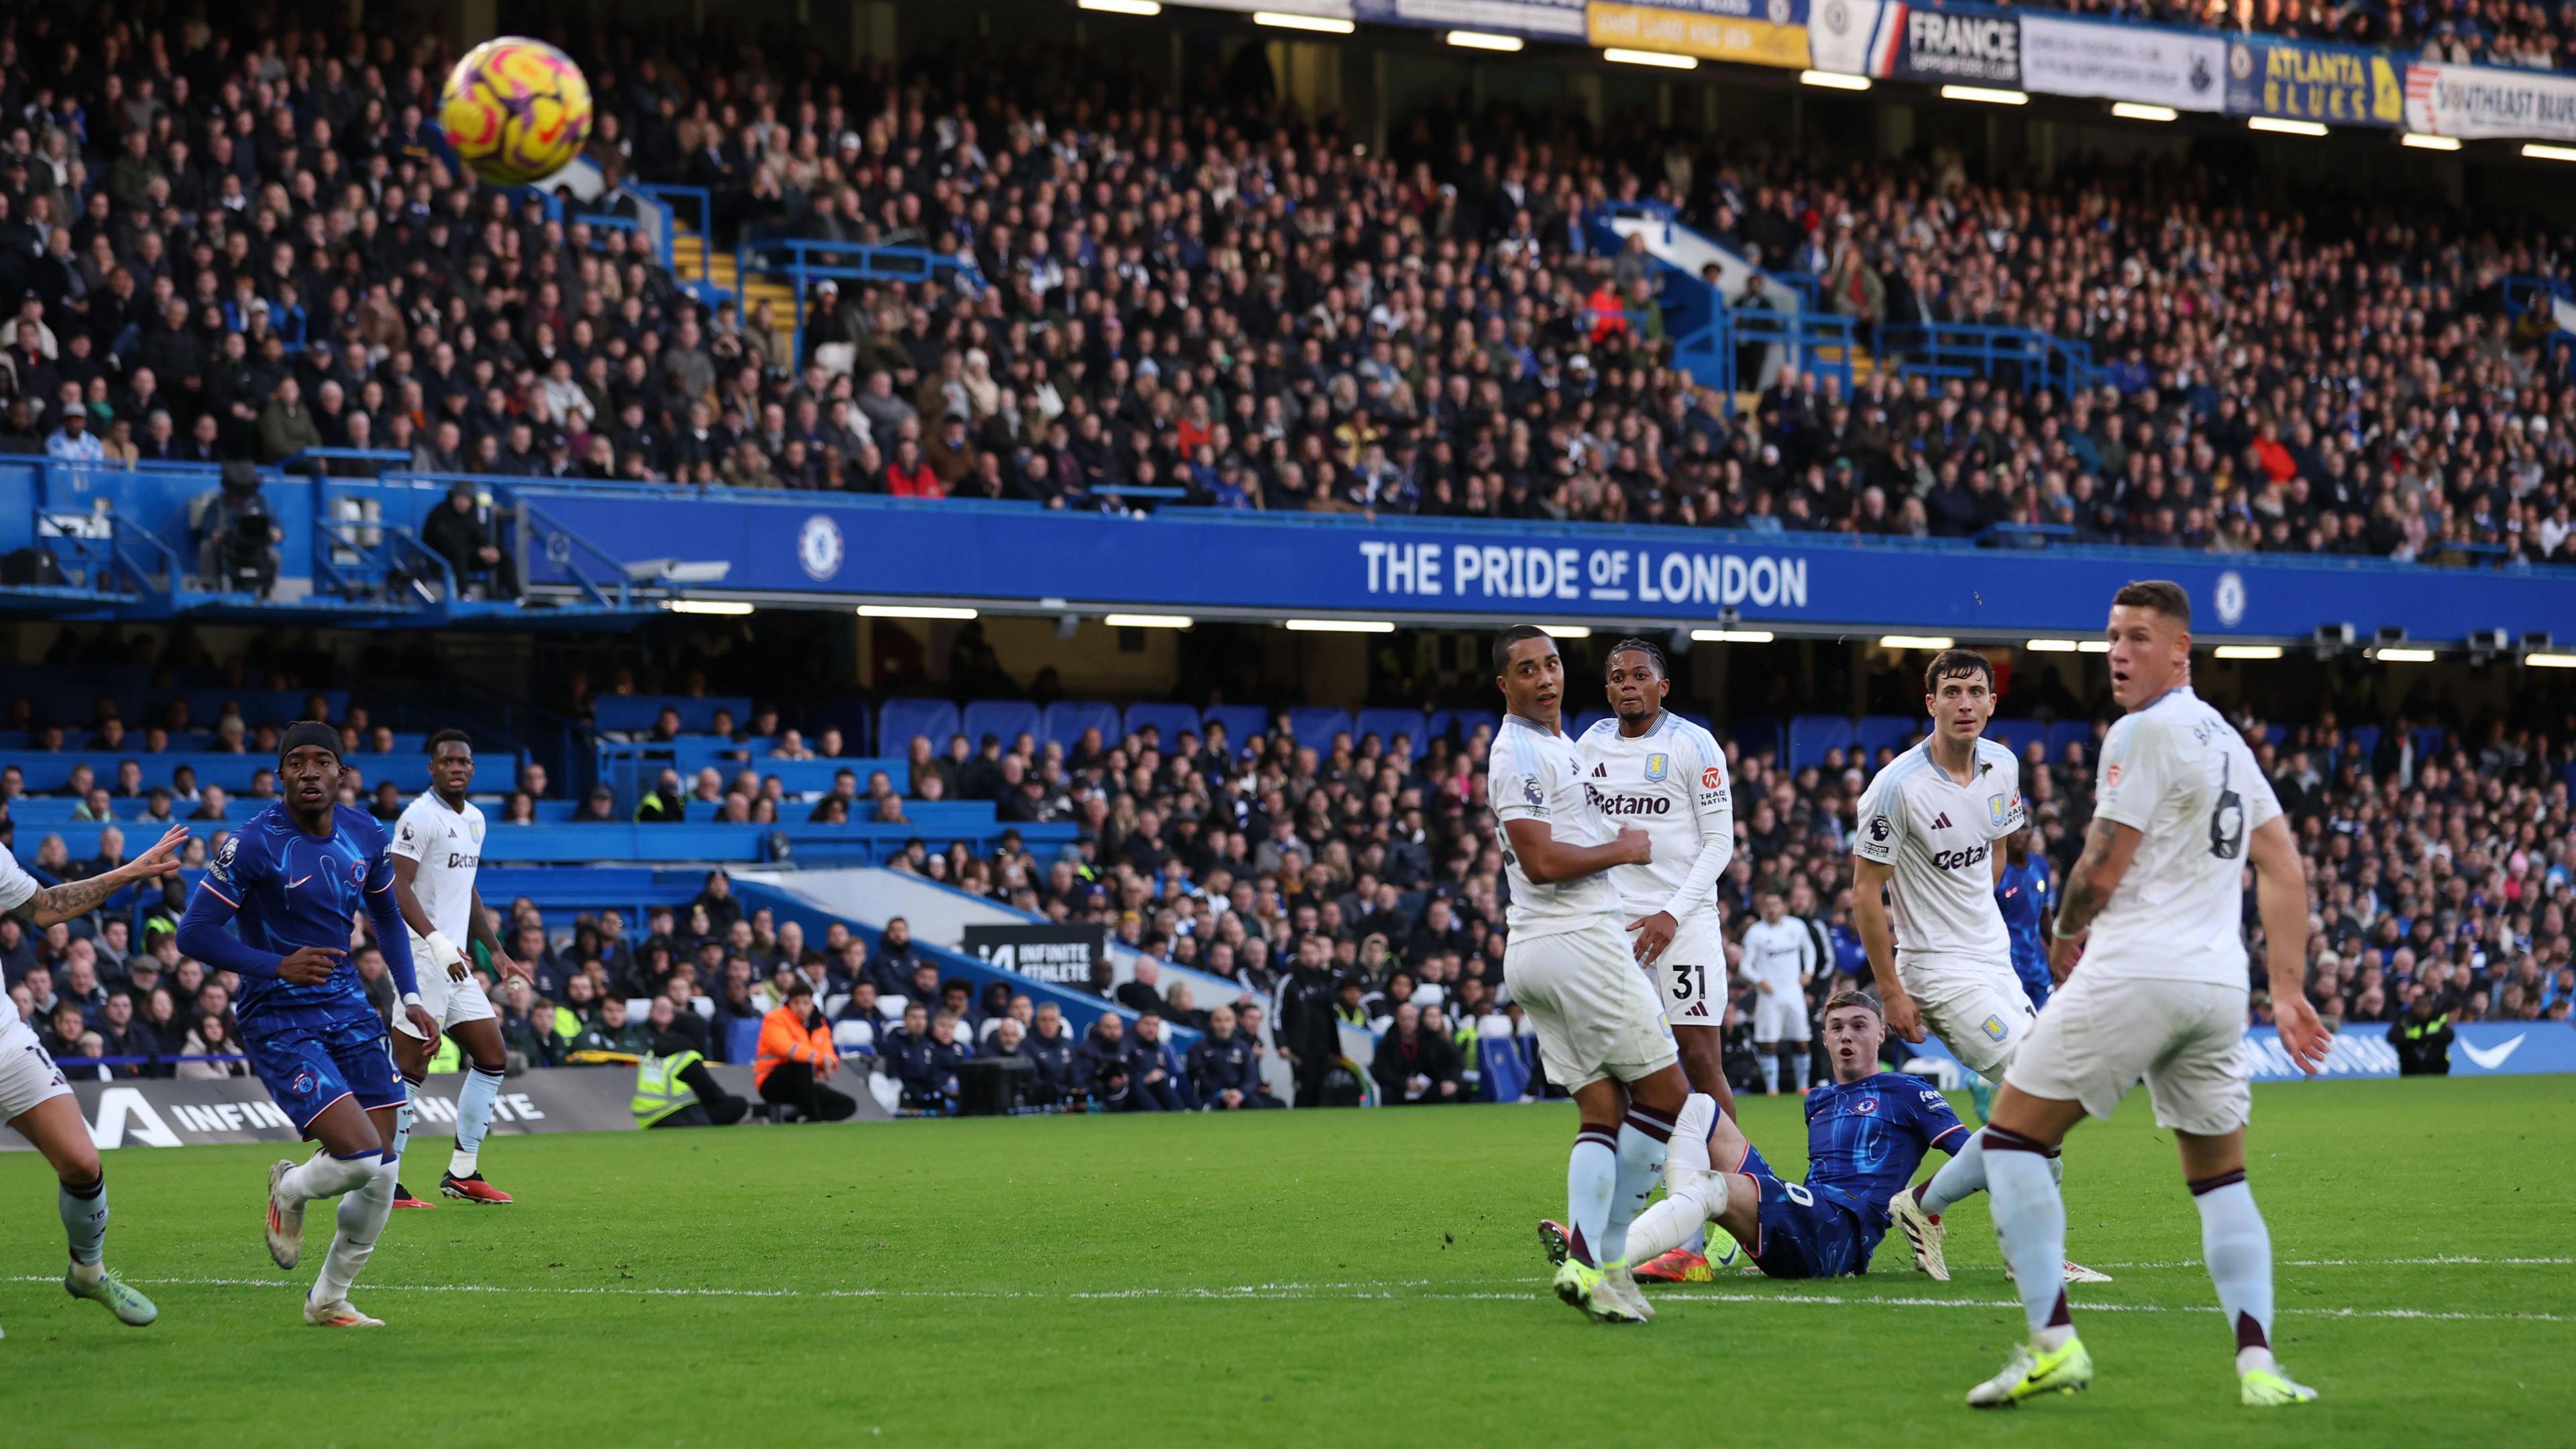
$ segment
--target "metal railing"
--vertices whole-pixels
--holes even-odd
[[[748,318],[747,279],[755,272],[785,281],[794,302],[791,355],[799,365],[805,357],[806,301],[814,285],[822,281],[870,281],[915,284],[945,280],[970,296],[980,296],[987,282],[972,258],[915,247],[881,246],[808,238],[745,238],[736,248],[735,296],[738,314]]]
[[[2046,387],[2067,394],[2097,385],[2103,370],[2094,364],[2089,344],[2033,329],[1942,322],[1884,325],[1878,333],[1882,350],[1901,361],[1901,370],[1945,378],[1979,376],[2012,385],[2024,392]]]

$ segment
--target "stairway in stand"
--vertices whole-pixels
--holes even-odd
[[[728,297],[734,296],[738,278],[733,254],[710,249],[705,238],[687,225],[674,225],[672,253],[674,273],[684,284],[705,282]],[[749,312],[765,301],[770,305],[774,333],[781,357],[787,355],[794,339],[795,301],[789,286],[767,275],[754,275],[744,284],[741,292],[747,322]]]

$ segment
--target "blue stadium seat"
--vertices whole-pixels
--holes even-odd
[[[1122,737],[1119,712],[1116,706],[1100,701],[1060,701],[1046,707],[1043,718],[1044,728],[1043,739],[1059,743],[1069,751],[1077,744],[1085,730],[1098,728],[1105,746],[1115,746]]]
[[[2363,758],[2366,762],[2375,751],[2382,734],[2381,726],[2364,724],[2350,727],[2344,732],[2347,739],[2358,744]]]
[[[1722,737],[1732,741],[1731,758],[1758,757],[1766,751],[1776,760],[1785,753],[1785,733],[1777,720],[1769,716],[1752,715],[1731,719]]]
[[[1453,736],[1462,746],[1480,727],[1490,732],[1499,729],[1500,716],[1496,711],[1480,709],[1433,710],[1429,718],[1431,737],[1437,739]]]
[[[1316,749],[1321,753],[1329,753],[1336,735],[1353,731],[1353,719],[1348,711],[1324,707],[1299,707],[1288,712],[1290,729],[1299,745]]]
[[[728,710],[738,726],[748,720],[753,702],[745,696],[636,695],[602,695],[593,702],[594,727],[607,731],[645,732],[651,730],[665,706],[679,712],[682,730],[703,734],[711,729],[714,713],[720,708]]]
[[[1251,736],[1267,734],[1268,713],[1263,707],[1248,705],[1213,705],[1204,712],[1203,719],[1207,724],[1221,724],[1226,730],[1229,747],[1239,752]]]
[[[1788,767],[1793,771],[1821,763],[1829,751],[1839,749],[1848,752],[1856,743],[1856,730],[1852,721],[1839,715],[1799,715],[1791,721],[1789,728]]]
[[[2045,745],[2048,731],[2045,722],[2028,719],[1998,719],[1990,720],[1985,731],[1986,736],[2006,745],[2018,760],[2023,758],[2029,745],[2035,741]]]
[[[1130,705],[1124,715],[1124,731],[1134,735],[1150,725],[1159,731],[1162,748],[1168,751],[1174,747],[1180,734],[1186,732],[1203,734],[1199,712],[1189,706],[1170,702],[1153,702]]]
[[[1009,749],[1019,734],[1025,733],[1040,739],[1041,719],[1038,707],[1022,701],[997,701],[980,700],[967,703],[962,714],[961,727],[972,743],[979,748],[986,733],[997,736],[1005,749]]]
[[[721,1044],[724,1062],[739,1064],[753,1061],[757,1054],[757,1044],[762,1021],[755,1017],[744,1017],[727,1023]]]
[[[1914,736],[1927,728],[1928,720],[1923,716],[1869,715],[1860,720],[1857,727],[1857,739],[1870,765],[1874,766],[1878,751],[1882,748],[1897,752],[1904,750]]]
[[[2048,733],[2048,756],[2051,763],[2062,761],[2069,743],[2082,744],[2089,760],[2093,752],[2093,723],[2088,719],[2060,720],[2051,726]]]
[[[2263,742],[2277,749],[2288,736],[2288,726],[2277,724],[2264,726],[2263,733]]]
[[[1566,732],[1570,737],[1578,739],[1588,732],[1594,724],[1613,717],[1609,712],[1595,710],[1579,713],[1565,723]]]
[[[2419,763],[2437,758],[2445,749],[2449,731],[2443,726],[2419,726],[2412,731],[2414,747]]]
[[[878,735],[881,750],[898,757],[908,756],[912,738],[925,737],[930,738],[934,754],[944,754],[951,736],[959,731],[959,716],[955,705],[943,700],[896,699],[887,701],[880,709]]]
[[[1391,749],[1398,734],[1410,737],[1412,755],[1417,758],[1427,750],[1429,735],[1428,722],[1424,712],[1409,709],[1373,708],[1360,710],[1354,719],[1355,741],[1371,733],[1377,734],[1384,745]]]

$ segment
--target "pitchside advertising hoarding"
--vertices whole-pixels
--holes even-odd
[[[2486,630],[2567,632],[2576,613],[2576,570],[2481,571],[2425,568],[2372,559],[2222,555],[2153,549],[1987,549],[1831,542],[1810,536],[1685,529],[1183,511],[1143,519],[955,502],[926,506],[885,499],[740,501],[640,493],[599,496],[528,489],[543,508],[526,548],[532,582],[561,583],[604,558],[723,562],[726,592],[885,599],[1010,601],[1051,610],[1134,606],[1200,613],[1245,610],[1458,619],[1529,615],[1625,622],[1716,623],[1730,609],[1743,621],[1868,629],[2058,633],[2099,631],[2112,593],[2135,578],[2174,578],[2192,595],[2198,636],[2308,639],[2320,624],[2405,628],[2415,640],[2462,640]]]
[[[74,1081],[73,1090],[100,1148],[127,1146],[169,1147],[223,1143],[299,1141],[300,1135],[256,1078],[236,1077],[210,1080]],[[636,1074],[631,1066],[531,1070],[508,1080],[493,1109],[492,1134],[633,1129],[630,1101]],[[455,1086],[462,1078],[433,1076],[419,1094],[414,1138],[452,1135],[456,1115]],[[22,1149],[29,1145],[15,1133],[0,1133],[0,1149]]]
[[[2563,1022],[2471,1023],[2456,1027],[2450,1055],[2452,1077],[2576,1073],[2576,1029]],[[2390,1078],[2400,1076],[2396,1049],[2387,1039],[2386,1023],[2348,1023],[2333,1037],[2325,1067],[2313,1079]],[[2257,1082],[2286,1082],[2311,1080],[2281,1044],[2276,1030],[2267,1026],[2248,1030],[2242,1054],[2251,1078]],[[1954,1062],[1956,1057],[1934,1037],[1908,1049],[1916,1054]]]
[[[1105,958],[1107,949],[1106,927],[969,924],[963,927],[962,948],[989,966],[1053,984],[1087,988],[1094,963]]]

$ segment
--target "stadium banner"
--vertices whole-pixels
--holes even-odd
[[[2576,1028],[2564,1022],[2474,1022],[2457,1026],[2449,1054],[2453,1077],[2530,1075],[2576,1073]],[[2393,1078],[2400,1075],[2396,1049],[2388,1040],[2386,1023],[2350,1022],[2334,1035],[2323,1070],[2313,1079],[2360,1078]],[[2242,1047],[2250,1077],[2257,1082],[2292,1082],[2310,1079],[2281,1044],[2276,1028],[2265,1026],[2248,1029]],[[1923,1043],[1906,1048],[1917,1055],[1955,1063],[1957,1059],[1935,1036],[1928,1036]]]
[[[1439,28],[1457,27],[1471,30],[1580,41],[1586,33],[1586,0],[1353,0],[1354,18],[1368,22]]]
[[[1353,0],[1276,0],[1200,0],[1175,0],[1175,3],[1197,8],[1211,8],[1242,13],[1261,11],[1348,20],[1355,18]]]
[[[2576,142],[2576,77],[2534,71],[2410,62],[2405,75],[2404,124],[2409,131],[2466,138],[2526,138]]]
[[[1106,957],[1108,935],[1106,926],[967,924],[961,930],[962,949],[997,970],[1014,972],[1044,982],[1088,989],[1094,964]]]
[[[1587,6],[1588,40],[1594,46],[1638,49],[1802,70],[1809,66],[1808,0],[1690,0],[1649,6],[1595,1]]]
[[[75,1080],[72,1087],[98,1147],[139,1146],[168,1147],[222,1143],[297,1142],[301,1137],[255,1077],[234,1077],[210,1080],[132,1079],[113,1081]],[[490,1130],[495,1135],[634,1129],[630,1100],[636,1075],[632,1067],[535,1069],[507,1079],[495,1105]],[[452,1136],[460,1075],[432,1075],[420,1093],[414,1137]],[[15,1133],[0,1133],[0,1148],[21,1149],[29,1145]]]
[[[1698,529],[1184,510],[1144,519],[1006,505],[772,493],[752,500],[672,490],[521,487],[514,496],[540,506],[522,551],[532,584],[561,586],[602,559],[723,563],[722,591],[776,597],[1006,602],[1061,611],[1134,605],[1189,612],[1354,613],[1425,621],[1534,617],[1714,626],[1729,609],[1743,622],[1886,629],[2096,634],[2115,589],[2137,578],[2173,578],[2191,595],[2197,636],[2308,640],[2320,624],[2403,627],[2417,640],[2462,640],[2481,630],[2564,630],[2576,611],[2576,569],[2497,571],[2435,568],[2342,556],[2232,555],[2130,548],[1983,549]]]
[[[2227,65],[2227,42],[2217,36],[2138,25],[2098,23],[2024,13],[2020,20],[2021,65],[2026,89],[2039,92],[2165,105],[2179,110],[2217,112],[2224,102],[2222,79]]]
[[[1817,69],[1930,83],[1965,83],[2017,88],[2022,85],[2021,36],[2013,12],[1972,3],[1931,7],[1907,4],[1904,0],[1826,0],[1810,11],[1809,34],[1811,64]]]
[[[2351,47],[2246,36],[2227,40],[2226,112],[2231,115],[2264,116],[2329,124],[2396,127],[2404,123],[2404,62],[2387,54]]]

